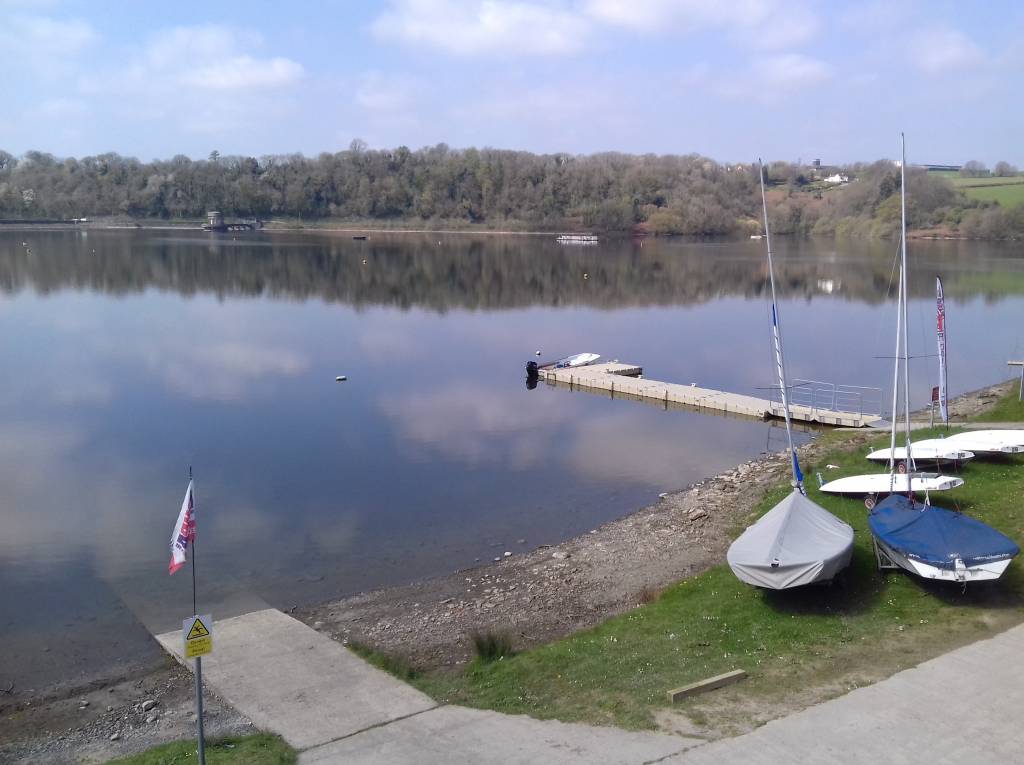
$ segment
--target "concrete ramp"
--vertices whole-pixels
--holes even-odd
[[[639,765],[656,762],[704,742],[700,740],[645,732],[629,732],[614,728],[538,720],[519,715],[513,716],[455,706],[446,706],[304,752],[300,757],[300,765],[425,765],[434,763],[448,765],[480,765],[484,763],[500,763],[504,765]]]
[[[204,682],[259,727],[279,734],[296,749],[306,749],[436,707],[436,701],[358,658],[340,644],[276,609],[265,609],[214,623],[214,652],[203,660]],[[166,650],[192,669],[193,660],[183,660],[182,632],[177,631],[156,636]]]

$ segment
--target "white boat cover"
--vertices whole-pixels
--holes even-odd
[[[826,483],[819,488],[822,492],[836,494],[849,494],[860,495],[898,493],[906,493],[908,478],[906,474],[897,474],[891,488],[890,473],[878,473],[843,477]],[[916,473],[910,485],[913,492],[937,491],[949,490],[964,485],[963,479],[954,476]]]
[[[742,581],[755,586],[778,590],[830,580],[849,563],[855,534],[851,527],[794,489],[794,491],[742,533],[728,549],[727,560],[734,574]]]

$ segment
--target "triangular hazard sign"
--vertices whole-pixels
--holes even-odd
[[[199,618],[196,618],[185,640],[191,640],[208,636],[211,634]]]

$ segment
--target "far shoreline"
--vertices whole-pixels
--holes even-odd
[[[253,232],[205,232],[200,221],[183,221],[179,223],[146,219],[124,221],[54,222],[0,222],[0,231],[116,231],[133,230],[156,231],[181,231],[222,234],[291,233],[388,234],[432,234],[449,236],[464,235],[540,237],[556,237],[561,235],[588,234],[611,240],[670,240],[675,239],[698,240],[710,239],[742,241],[760,239],[760,235],[751,235],[743,231],[709,234],[659,234],[640,228],[629,231],[607,231],[578,228],[539,230],[535,229],[451,227],[435,228],[413,228],[351,224],[321,225],[317,221],[271,223]],[[1001,239],[961,236],[944,229],[929,228],[908,231],[908,239],[922,241],[944,241],[1015,242],[1020,240],[1013,238]],[[779,237],[826,240],[836,240],[836,236],[816,236],[812,234],[775,234]],[[855,237],[875,241],[894,241],[885,237]]]

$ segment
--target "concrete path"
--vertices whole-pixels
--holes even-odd
[[[637,765],[663,759],[702,742],[696,739],[548,721],[436,704],[432,699],[359,659],[342,645],[275,609],[266,609],[214,623],[214,652],[203,660],[204,682],[260,728],[278,733],[301,753],[299,763],[322,765],[337,763],[451,763],[455,765],[485,763],[597,763]],[[184,661],[181,631],[156,636],[160,644],[179,660]]]
[[[204,660],[204,677],[208,685],[261,728],[279,733],[299,751],[302,765],[375,765],[447,763],[454,765],[552,763],[627,765],[662,762],[678,765],[774,765],[791,762],[851,765],[862,763],[960,765],[966,762],[1017,762],[1024,744],[1019,712],[1024,706],[1024,626],[954,651],[878,683],[763,726],[750,734],[707,744],[698,739],[555,722],[452,706],[439,706],[430,698],[360,660],[343,646],[279,611],[267,609],[215,623],[213,654]],[[162,645],[180,660],[183,648],[180,631],[157,636]]]
[[[406,684],[367,664],[335,641],[276,609],[267,609],[215,622],[213,633],[213,653],[203,659],[204,682],[260,728],[276,732],[297,749],[304,749],[436,707],[436,702]],[[183,643],[180,631],[156,636],[165,649],[182,661]]]
[[[927,763],[931,765],[962,765],[973,762],[1000,763],[1021,762],[1024,745],[1021,710],[1024,705],[1024,627],[1017,627],[991,639],[972,644],[897,674],[884,681],[770,723],[746,735],[709,744],[664,761],[676,765],[722,765],[727,762],[748,765],[779,765],[783,763],[828,763],[832,765],[871,763],[894,765]]]

